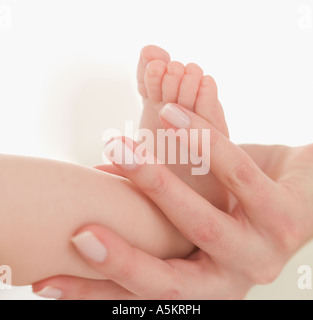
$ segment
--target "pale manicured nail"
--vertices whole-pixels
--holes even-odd
[[[114,139],[106,144],[104,148],[104,152],[107,157],[113,162],[119,166],[127,170],[131,170],[135,168],[138,164],[139,162],[137,157],[131,149],[131,148],[126,145],[122,140],[118,139]]]
[[[33,292],[37,295],[44,298],[56,299],[60,299],[63,295],[62,291],[56,288],[50,287],[51,286],[46,286],[41,290],[37,292]]]
[[[172,125],[177,128],[183,128],[188,129],[191,125],[191,120],[189,116],[174,105],[170,103],[168,103],[161,109],[160,114],[166,121]]]
[[[95,237],[93,233],[89,231],[85,231],[75,236],[71,239],[78,251],[92,261],[100,263],[105,261],[107,254],[107,250],[105,246],[100,242],[100,240]]]

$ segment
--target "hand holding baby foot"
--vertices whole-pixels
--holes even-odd
[[[142,127],[149,128],[154,131],[162,127],[180,129],[171,122],[173,111],[176,118],[181,114],[190,129],[206,128],[211,130],[211,172],[209,177],[185,176],[187,171],[178,166],[170,167],[145,164],[132,167],[130,171],[120,166],[117,171],[109,168],[110,172],[123,175],[130,180],[159,206],[168,218],[186,238],[200,248],[185,259],[173,259],[161,260],[133,247],[110,230],[97,226],[88,226],[80,230],[73,241],[77,249],[88,263],[110,280],[102,281],[63,277],[49,279],[34,285],[34,291],[38,291],[47,286],[58,289],[64,299],[218,299],[243,298],[249,288],[256,283],[269,283],[275,278],[291,255],[302,245],[313,236],[312,197],[313,167],[312,163],[313,147],[291,148],[279,146],[236,146],[228,140],[228,132],[221,107],[218,101],[216,86],[212,78],[203,74],[201,69],[192,63],[186,66],[170,60],[168,53],[158,47],[150,46],[143,49],[138,66],[138,89],[143,98],[144,108]],[[100,165],[99,169],[109,169]]]
[[[138,90],[142,97],[144,109],[142,115],[140,127],[151,130],[155,138],[154,145],[147,150],[157,155],[157,130],[163,128],[159,118],[159,113],[162,107],[167,103],[177,103],[186,108],[194,112],[208,121],[222,133],[228,137],[228,130],[223,111],[218,99],[217,87],[215,82],[212,77],[208,75],[204,76],[203,71],[196,63],[190,63],[185,66],[181,63],[176,61],[171,61],[170,56],[165,50],[155,46],[145,46],[141,52],[137,72]],[[209,174],[200,176],[191,175],[191,163],[186,165],[178,164],[173,165],[167,164],[170,170],[174,173],[201,195],[210,201],[216,206],[221,209],[225,209],[225,204],[227,196],[225,190],[213,174]],[[180,154],[180,147],[176,146],[176,155]]]
[[[297,148],[289,148],[281,146],[258,146],[254,145],[239,147],[234,145],[206,121],[184,108],[176,106],[190,118],[191,128],[209,128],[212,133],[212,170],[234,197],[232,203],[227,212],[220,211],[182,182],[164,166],[143,164],[129,170],[118,168],[160,207],[171,221],[187,238],[200,248],[186,259],[176,259],[160,260],[133,247],[104,227],[88,226],[79,231],[79,235],[87,231],[97,242],[106,247],[107,253],[106,258],[99,262],[92,259],[84,243],[75,243],[76,247],[89,264],[111,280],[100,283],[88,280],[62,278],[50,279],[35,285],[35,291],[47,285],[61,289],[64,299],[93,298],[105,299],[242,299],[252,285],[269,283],[275,279],[284,265],[294,252],[313,236],[313,165],[311,160],[313,155],[313,145]]]

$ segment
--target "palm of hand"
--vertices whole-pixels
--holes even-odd
[[[210,256],[210,247],[207,251],[198,250],[185,261],[175,259],[168,261],[177,269],[189,269],[190,275],[197,271],[200,280],[206,279],[207,286],[199,284],[199,288],[213,288],[202,292],[193,293],[193,296],[205,297],[209,299],[227,298],[242,298],[253,284],[264,284],[272,282],[279,274],[284,265],[294,252],[312,237],[313,219],[313,145],[296,148],[282,146],[243,145],[241,147],[254,161],[267,176],[271,178],[277,186],[277,193],[272,195],[271,199],[264,198],[264,206],[257,212],[250,213],[249,205],[244,208],[238,199],[229,194],[229,200],[227,213],[233,217],[235,233],[232,229],[233,239],[216,237],[215,242],[221,251]],[[262,197],[262,193],[259,194],[255,197]],[[255,210],[252,205],[251,210]],[[293,214],[298,211],[298,215]]]

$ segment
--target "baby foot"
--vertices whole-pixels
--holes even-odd
[[[193,111],[208,121],[226,136],[228,136],[228,131],[222,107],[218,100],[216,83],[211,76],[203,76],[203,70],[197,65],[191,62],[185,66],[181,63],[176,61],[171,61],[168,53],[164,50],[155,46],[147,46],[142,49],[137,71],[138,89],[143,99],[143,110],[140,127],[149,129],[153,131],[155,138],[157,129],[162,128],[159,117],[159,110],[167,103],[176,103]],[[224,190],[213,174],[202,176],[192,176],[190,173],[190,165],[178,165],[167,165],[171,170],[200,194],[214,203],[217,207],[222,208],[226,197]],[[156,148],[156,140],[154,145]]]
[[[141,122],[141,127],[152,129],[161,128],[158,115],[160,109],[167,103],[171,102],[179,104],[193,111],[208,121],[224,134],[228,136],[228,131],[222,107],[218,99],[216,83],[211,76],[203,76],[203,70],[197,65],[191,62],[185,66],[179,62],[175,61],[170,61],[170,55],[164,50],[155,46],[147,46],[142,49],[137,71],[138,89],[143,99],[144,109]]]

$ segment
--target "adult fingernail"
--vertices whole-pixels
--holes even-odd
[[[107,256],[107,249],[93,233],[89,231],[85,231],[75,236],[71,239],[73,243],[79,252],[86,257],[95,262],[99,263],[104,262]]]
[[[120,139],[116,139],[109,141],[104,147],[104,152],[107,157],[113,162],[119,166],[127,170],[131,170],[135,168],[138,164],[139,163],[138,158],[131,148]]]
[[[46,286],[41,290],[37,292],[35,292],[33,293],[41,297],[45,298],[56,299],[60,299],[63,295],[62,291],[56,288],[50,286]]]
[[[183,128],[188,129],[191,125],[191,120],[189,116],[176,106],[174,104],[168,103],[161,109],[160,114],[166,121],[172,125],[177,128]]]

